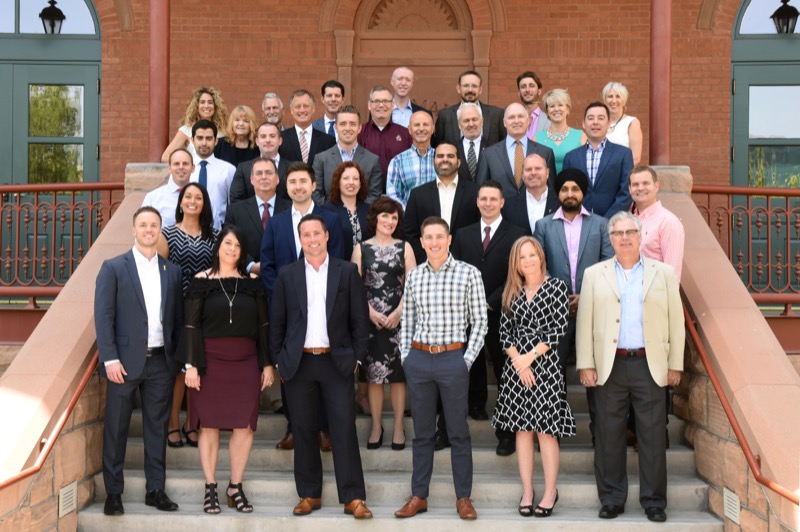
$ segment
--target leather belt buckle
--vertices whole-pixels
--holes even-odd
[[[146,354],[146,358],[150,358],[154,356],[162,355],[165,353],[164,348],[164,346],[162,346],[158,347],[148,348]]]
[[[429,345],[429,352],[432,354],[438,354],[442,353],[446,351],[446,345]]]
[[[331,348],[317,347],[310,347],[302,349],[304,352],[309,354],[316,355],[323,355],[331,352]]]
[[[616,355],[621,357],[630,358],[645,357],[646,353],[644,348],[630,349],[623,349],[621,348],[616,350]]]

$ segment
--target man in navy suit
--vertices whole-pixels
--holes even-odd
[[[585,110],[583,127],[588,139],[586,144],[567,153],[562,168],[577,168],[587,175],[589,184],[583,203],[587,210],[609,219],[618,212],[630,210],[632,202],[629,190],[628,177],[633,167],[633,157],[630,149],[610,142],[606,137],[609,127],[609,111],[607,106],[600,102],[592,102]]]
[[[104,262],[97,277],[94,307],[95,325],[101,370],[108,378],[103,448],[103,475],[107,498],[104,508],[105,515],[122,515],[124,511],[121,498],[124,486],[123,469],[131,415],[137,390],[140,394],[142,408],[146,487],[145,504],[163,511],[175,511],[179,507],[164,493],[167,425],[172,399],[172,387],[180,366],[173,357],[182,328],[184,314],[180,268],[156,254],[156,245],[161,233],[161,216],[154,207],[146,206],[136,211],[133,218],[134,245],[132,250]]]
[[[501,184],[504,190],[504,196],[507,201],[513,199],[523,190],[522,171],[525,157],[536,152],[546,160],[551,176],[555,176],[556,172],[554,155],[552,149],[527,138],[526,134],[530,123],[530,117],[524,106],[518,103],[512,103],[506,108],[504,116],[504,124],[508,134],[500,141],[484,150],[478,168],[478,183],[491,179]]]
[[[312,127],[317,130],[332,136],[338,137],[335,128],[338,113],[344,101],[345,91],[343,84],[336,80],[327,80],[321,87],[321,99],[325,110],[323,116],[312,122]]]
[[[258,128],[256,134],[256,144],[260,151],[260,158],[274,160],[278,170],[278,180],[276,192],[279,197],[288,200],[285,183],[286,172],[289,162],[280,156],[279,149],[282,143],[281,131],[278,126],[269,122],[264,122]],[[240,163],[237,167],[230,188],[230,203],[233,204],[239,201],[251,198],[256,194],[250,179],[253,164],[258,158]]]
[[[372,514],[365,504],[366,495],[355,422],[355,401],[353,377],[365,360],[369,335],[369,311],[363,285],[355,265],[330,256],[327,251],[328,233],[325,220],[317,214],[306,214],[299,223],[299,232],[304,258],[284,268],[277,277],[273,292],[270,326],[270,349],[279,369],[295,424],[294,470],[297,493],[301,499],[292,512],[296,515],[306,515],[320,508],[323,480],[321,458],[314,439],[319,408],[322,404],[330,419],[334,466],[339,502],[344,504],[344,512],[358,519],[372,518]]]
[[[503,210],[503,217],[513,224],[523,229],[527,235],[532,235],[537,221],[556,211],[559,205],[557,192],[553,190],[552,183],[549,177],[550,171],[545,160],[538,153],[533,153],[524,158],[522,179],[526,190],[505,203]]]
[[[312,94],[306,90],[301,89],[293,92],[290,101],[289,107],[291,115],[294,120],[294,127],[286,129],[283,134],[283,141],[279,150],[280,156],[289,162],[296,161],[302,161],[311,166],[317,153],[324,151],[335,145],[336,140],[334,136],[314,129],[311,125],[315,110],[315,100]]]
[[[271,217],[290,208],[292,204],[290,200],[278,197],[276,191],[279,179],[277,166],[272,159],[256,158],[251,166],[250,182],[254,189],[255,195],[245,200],[234,203],[230,205],[226,214],[226,223],[235,225],[242,229],[246,235],[248,244],[247,271],[260,276],[260,249],[265,226]]]

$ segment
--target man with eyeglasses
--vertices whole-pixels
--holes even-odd
[[[383,179],[382,186],[382,192],[386,192],[386,178],[388,174],[388,167],[390,162],[395,156],[411,147],[412,139],[408,129],[392,122],[393,96],[391,90],[381,85],[376,85],[370,90],[368,106],[371,117],[362,127],[358,137],[358,144],[367,150],[379,156]]]
[[[630,404],[635,414],[639,451],[639,501],[649,521],[665,522],[667,501],[666,436],[663,428],[666,411],[665,387],[680,384],[683,367],[685,331],[682,307],[674,269],[669,265],[644,257],[641,253],[641,223],[631,212],[621,211],[611,217],[607,225],[615,257],[585,269],[576,326],[576,364],[582,385],[594,389],[596,407],[594,468],[601,506],[599,518],[612,519],[623,513],[628,494],[626,467],[626,424]]]

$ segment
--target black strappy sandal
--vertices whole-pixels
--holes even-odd
[[[210,514],[218,514],[221,510],[219,503],[217,489],[217,483],[205,483],[205,495],[203,509],[204,512]]]
[[[184,446],[183,440],[180,435],[181,435],[181,429],[174,429],[169,431],[168,430],[167,439],[167,443],[169,447],[174,448],[180,448]],[[173,441],[169,439],[169,436],[176,433],[180,436],[178,441]]]
[[[555,498],[553,504],[550,508],[545,508],[539,505],[535,507],[533,514],[536,517],[543,518],[550,517],[557,503],[559,498],[557,489]]]
[[[247,513],[251,513],[254,507],[250,505],[242,489],[242,483],[234,484],[230,482],[226,491],[228,507],[233,508],[235,507],[238,512]],[[235,490],[233,494],[230,493],[230,490]]]
[[[521,516],[526,517],[532,517],[534,509],[533,504],[529,505],[522,505],[522,497],[518,506],[518,512]],[[535,498],[535,491],[531,499],[534,500]]]

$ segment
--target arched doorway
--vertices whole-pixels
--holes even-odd
[[[39,14],[49,3],[45,0],[4,0],[3,17],[0,21],[0,93],[11,97],[0,99],[0,137],[10,140],[0,143],[0,184],[76,182],[99,181],[99,110],[101,45],[98,16],[90,0],[73,0],[57,6],[66,16],[59,35],[46,35]]]

